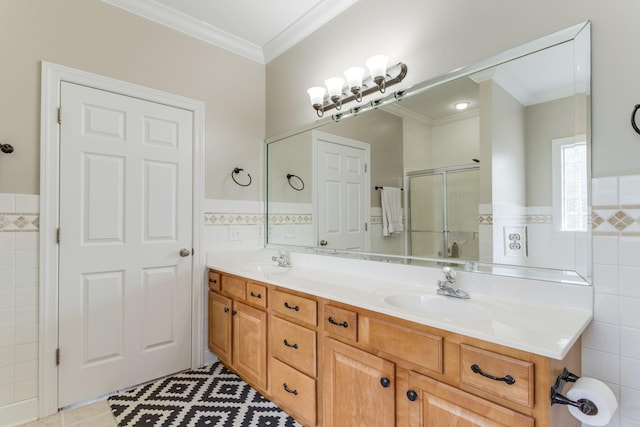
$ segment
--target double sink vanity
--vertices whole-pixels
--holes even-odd
[[[272,259],[276,251],[262,250],[227,254],[217,253],[209,255],[209,348],[228,367],[305,426],[438,426],[453,425],[486,426],[579,426],[563,405],[550,405],[550,390],[563,368],[580,374],[580,336],[592,318],[592,287],[464,272],[457,273],[457,286],[470,294],[469,300],[436,294],[442,277],[441,269],[303,253],[290,253],[290,266],[281,267]]]

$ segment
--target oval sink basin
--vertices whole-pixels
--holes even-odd
[[[397,308],[420,313],[433,315],[438,317],[443,320],[491,320],[494,307],[485,306],[484,302],[480,303],[476,302],[472,299],[461,299],[445,296],[425,294],[398,294],[386,296],[384,300],[386,303]]]

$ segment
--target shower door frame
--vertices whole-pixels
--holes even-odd
[[[413,230],[411,219],[411,178],[427,176],[442,175],[442,203],[443,225],[441,244],[442,244],[442,258],[449,259],[448,248],[448,234],[447,187],[446,175],[450,173],[456,173],[477,170],[481,169],[479,164],[465,164],[463,165],[452,166],[437,168],[420,170],[407,172],[405,176],[405,186],[408,190],[406,196],[406,204],[407,208],[406,219],[408,226],[408,230],[406,244],[406,252],[409,256],[413,256],[412,234]]]

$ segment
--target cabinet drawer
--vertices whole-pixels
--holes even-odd
[[[244,280],[229,276],[222,275],[221,280],[221,291],[227,295],[234,297],[238,299],[244,300],[246,296],[246,283]]]
[[[286,293],[275,289],[271,294],[271,307],[272,311],[297,320],[310,325],[317,326],[317,301],[307,298]]]
[[[324,305],[324,330],[331,334],[343,337],[353,341],[357,341],[357,313],[346,309],[344,309],[329,305]]]
[[[316,332],[283,319],[273,316],[270,323],[271,351],[272,355],[310,376],[315,377],[316,373],[317,354],[316,347]]]
[[[265,308],[267,307],[267,286],[265,285],[252,282],[247,282],[246,287],[246,299],[247,303],[251,304],[258,307]]]
[[[297,419],[305,425],[316,425],[316,381],[281,362],[276,359],[272,358],[270,368],[271,387],[272,395],[286,406],[287,411],[291,412]]]
[[[461,383],[467,386],[487,392],[513,402],[529,407],[533,407],[534,401],[534,363],[524,361],[467,345],[461,344],[460,348],[461,358],[460,373]],[[491,379],[481,373],[495,377],[499,379]]]
[[[443,373],[443,338],[439,336],[409,327],[394,324],[389,321],[373,317],[359,316],[358,325],[358,339],[360,343],[368,345],[373,348],[402,359],[418,366],[437,373]]]
[[[220,282],[221,284],[220,274],[212,271],[209,271],[208,276],[208,285],[211,290],[216,291],[220,291]]]

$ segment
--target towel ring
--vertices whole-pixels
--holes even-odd
[[[639,134],[640,134],[640,130],[637,125],[635,120],[637,111],[640,109],[640,104],[635,105],[635,106],[631,115],[631,124],[634,130]]]
[[[249,181],[248,183],[244,184],[241,183],[236,180],[235,175],[238,174],[244,170],[244,169],[236,167],[237,168],[234,168],[231,174],[232,180],[237,184],[240,186],[245,187],[249,186],[252,182],[252,178],[250,174],[248,172],[247,174]]]
[[[289,184],[293,189],[297,191],[301,191],[303,190],[305,186],[304,182],[299,176],[292,174],[287,174],[286,176]],[[299,182],[297,186],[293,184],[291,180],[292,178],[296,178]]]

